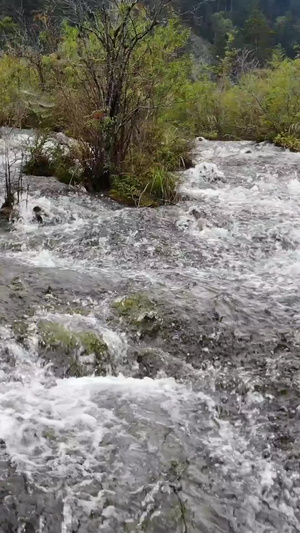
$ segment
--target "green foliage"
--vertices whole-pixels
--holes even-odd
[[[28,72],[26,69],[26,65],[18,60],[8,55],[3,55],[0,59],[0,125],[4,125],[6,124],[19,126],[23,123],[26,113],[26,109],[20,97],[20,89],[26,85],[28,78]]]
[[[276,44],[280,44],[290,57],[295,57],[294,46],[299,44],[300,0],[220,0],[212,2],[208,1],[199,3],[198,0],[178,0],[178,4],[186,19],[190,12],[190,23],[196,32],[213,44],[214,57],[224,57],[226,42],[226,35],[233,30],[237,30],[237,48],[249,48],[257,53],[256,59],[259,59],[263,64],[269,58],[271,48]],[[192,14],[197,12],[197,18]]]
[[[244,34],[245,43],[250,49],[254,49],[257,59],[259,59],[262,64],[270,57],[273,44],[274,44],[274,32],[271,28],[264,14],[258,6],[256,5],[247,20],[246,20],[243,32]]]
[[[172,203],[176,201],[176,192],[177,180],[174,174],[166,171],[162,168],[152,168],[149,172],[144,175],[123,175],[117,176],[113,179],[112,188],[110,192],[110,197],[118,202],[126,204],[130,206],[145,207],[155,207],[164,203]]]
[[[267,36],[269,30],[274,32],[274,44],[281,44],[290,57],[295,57],[294,46],[299,43],[300,0],[220,0],[216,1],[182,0],[173,0],[172,6],[182,12],[185,23],[189,22],[195,33],[199,34],[211,43],[216,56],[223,57],[226,43],[226,34],[236,28],[238,32],[238,47],[243,48],[254,42],[250,36],[250,43],[245,38],[245,21],[252,21],[260,23],[259,37],[263,35],[262,31],[265,27]],[[9,2],[9,0],[1,0],[1,13],[18,19],[18,13],[22,6],[22,12],[27,22],[34,18],[34,25],[41,24],[41,20],[37,21],[36,14],[44,11],[49,11],[49,3],[45,0],[26,0],[15,2]],[[56,20],[64,11],[62,3],[55,3]],[[123,16],[127,13],[125,4],[121,10]],[[253,29],[258,32],[259,25]],[[46,37],[42,31],[41,38]],[[142,9],[140,2],[138,6]],[[257,53],[261,53],[260,48]],[[256,11],[258,15],[254,16]],[[264,45],[264,36],[262,43]]]
[[[118,202],[129,206],[144,207],[156,207],[158,204],[156,199],[151,196],[147,193],[148,184],[144,185],[144,190],[143,185],[138,177],[127,175],[114,176],[112,183],[112,187],[109,194],[112,199]]]
[[[17,26],[16,24],[11,17],[6,16],[1,19],[0,20],[0,43],[6,44],[5,43],[5,41],[16,32]]]
[[[280,134],[275,137],[274,141],[276,145],[282,147],[286,149],[288,149],[293,152],[300,152],[300,139],[293,135],[282,135]]]
[[[19,42],[13,53],[21,56],[22,60],[14,60],[16,65],[30,71],[34,82],[26,103],[26,124],[47,129],[60,129],[77,140],[76,153],[66,152],[58,146],[45,150],[46,138],[40,137],[31,149],[24,169],[26,173],[47,176],[56,176],[65,183],[82,178],[89,190],[95,190],[112,188],[111,196],[135,205],[155,205],[165,202],[173,202],[176,198],[176,180],[172,172],[190,164],[188,153],[190,128],[188,123],[184,129],[172,110],[182,106],[190,90],[191,59],[180,52],[190,33],[181,26],[177,17],[170,18],[165,25],[152,24],[147,8],[121,1],[106,8],[105,18],[102,11],[95,15],[95,19],[82,19],[81,31],[64,21],[59,40],[55,32],[51,37],[52,22],[48,15],[38,15],[36,41],[24,41],[20,50]],[[14,92],[8,90],[9,98],[14,102],[23,102],[24,85],[19,83]],[[9,71],[8,79],[11,84],[14,78]],[[57,49],[52,47],[56,41]],[[15,107],[11,115],[15,116]]]
[[[224,56],[227,44],[228,35],[232,34],[233,30],[234,30],[232,20],[229,18],[227,18],[225,12],[216,12],[212,17],[213,26],[215,34],[214,45],[213,50],[214,48],[214,55],[221,58]]]
[[[188,31],[182,28],[177,18],[170,19],[166,25],[153,27],[152,31],[148,32],[149,20],[146,9],[139,7],[128,17],[126,4],[121,2],[118,8],[111,6],[112,13],[108,13],[108,25],[104,26],[100,14],[93,24],[86,20],[81,32],[65,23],[57,54],[52,54],[43,60],[49,74],[45,83],[56,103],[53,113],[59,126],[67,133],[79,141],[77,156],[80,161],[85,181],[91,189],[107,189],[113,185],[112,196],[122,198],[139,205],[141,196],[149,195],[148,200],[170,201],[174,198],[172,171],[181,168],[188,159],[188,142],[181,139],[182,134],[177,129],[168,115],[168,110],[184,100],[189,84],[189,77],[192,65],[190,58],[178,53],[188,38]],[[92,25],[97,24],[98,31],[113,34],[112,46],[105,45]],[[145,29],[145,36],[135,42],[137,33],[142,35]],[[129,57],[126,50],[135,43]],[[165,184],[159,188],[156,184],[163,179]],[[111,64],[112,68],[108,72],[106,64]],[[147,193],[150,188],[154,193]]]
[[[23,166],[23,170],[25,174],[36,176],[42,176],[47,177],[54,176],[60,181],[67,184],[78,182],[82,180],[82,170],[79,166],[74,153],[70,149],[65,149],[54,141],[47,133],[36,136],[34,144],[29,147],[29,154],[27,160]]]
[[[76,149],[66,150],[56,143],[48,144],[48,135],[37,136],[35,145],[31,149],[24,170],[29,174],[55,176],[66,183],[82,180],[89,190],[109,189],[112,198],[134,206],[154,206],[176,201],[177,171],[190,165],[190,139],[197,134],[208,138],[268,140],[297,151],[300,134],[300,58],[288,59],[280,45],[271,50],[274,36],[270,22],[262,8],[244,5],[245,22],[242,29],[234,13],[224,10],[209,15],[213,21],[215,52],[219,62],[203,69],[197,79],[192,78],[193,61],[183,51],[190,33],[182,27],[178,18],[173,16],[165,24],[149,26],[149,11],[141,5],[131,7],[124,0],[110,5],[90,19],[83,17],[80,29],[64,21],[59,37],[54,31],[50,17],[40,17],[36,42],[26,46],[18,59],[16,49],[0,57],[0,123],[40,127],[42,131],[61,130],[75,139]],[[285,31],[290,18],[276,18],[276,31]],[[5,18],[0,29],[15,31],[13,22]],[[240,45],[253,49],[252,53],[239,49]]]
[[[166,171],[162,168],[153,168],[150,174],[149,194],[162,202],[166,202],[172,203],[176,201],[176,190],[177,180],[175,176],[171,173]]]
[[[158,162],[160,162],[164,170],[171,172],[181,169],[185,169],[192,165],[190,156],[191,144],[189,137],[184,139],[182,136],[183,125],[181,123],[180,127],[167,126],[162,120],[160,124],[160,128],[162,133],[159,137],[160,148],[157,147],[156,152],[158,155]],[[174,109],[176,109],[176,105],[174,105]]]
[[[204,78],[194,85],[194,90],[198,92],[199,97],[197,103],[193,100],[190,113],[193,117],[191,124],[195,135],[202,135],[210,138],[233,139],[246,139],[259,141],[266,140],[272,141],[292,149],[297,149],[296,139],[300,138],[300,59],[291,60],[283,57],[281,49],[277,49],[268,68],[253,70],[241,76],[234,84],[230,75],[225,76],[226,83],[219,84]]]
[[[48,136],[45,134],[40,134],[36,136],[34,144],[28,147],[28,152],[27,159],[23,167],[23,172],[26,174],[36,176],[43,176],[47,177],[51,176],[50,161],[49,155],[45,151],[45,144],[47,141]]]

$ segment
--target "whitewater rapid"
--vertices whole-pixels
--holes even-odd
[[[179,205],[150,209],[133,209],[116,205],[104,197],[94,198],[81,191],[56,184],[47,178],[24,178],[26,192],[20,202],[20,219],[14,224],[0,227],[0,533],[119,533],[145,531],[153,533],[294,533],[300,531],[299,421],[300,353],[299,317],[300,290],[300,156],[269,145],[246,142],[213,142],[197,140],[193,154],[196,166],[181,175]],[[43,324],[57,324],[72,336],[79,332],[95,333],[107,346],[106,361],[99,375],[93,371],[93,355],[74,354],[86,365],[76,374],[69,365],[70,353],[57,342],[47,351],[40,334]],[[19,154],[29,134],[13,131],[0,141],[2,155],[8,142],[11,154]],[[118,314],[120,303],[140,298],[136,315]],[[31,212],[37,204],[49,215],[43,225],[38,225]],[[0,188],[0,203],[5,191]]]

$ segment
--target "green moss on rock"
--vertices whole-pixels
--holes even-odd
[[[26,337],[27,337],[28,333],[28,324],[26,321],[22,320],[19,320],[12,323],[12,329],[15,335],[17,342],[23,342]]]
[[[63,365],[67,363],[67,375],[70,376],[80,377],[94,372],[98,375],[104,375],[108,363],[109,355],[108,347],[100,335],[92,331],[72,331],[61,325],[56,322],[46,321],[41,321],[39,324],[40,346],[44,349],[44,355],[51,360],[61,358]],[[94,356],[93,360],[88,360],[88,356]]]
[[[21,279],[17,276],[11,280],[10,285],[15,291],[21,291],[25,290],[25,288]]]
[[[90,314],[90,310],[87,308],[79,307],[76,307],[72,308],[68,308],[68,310],[69,314],[76,315],[87,316]]]
[[[107,353],[108,349],[106,344],[96,333],[88,331],[78,333],[78,338],[84,350],[87,355],[95,354],[95,356],[101,356]]]
[[[113,189],[109,191],[108,196],[113,200],[120,204],[125,205],[131,207],[157,207],[162,204],[150,195],[145,193],[140,196],[136,195],[135,197],[125,193],[117,189]]]
[[[106,371],[106,367],[109,361],[109,356],[108,347],[101,337],[100,337],[95,333],[90,331],[86,331],[78,334],[79,340],[84,350],[84,355],[94,355],[94,370],[97,375],[105,375]]]
[[[152,336],[158,333],[162,325],[162,321],[158,313],[156,306],[145,293],[138,293],[138,294],[115,301],[112,305],[116,312],[134,329],[139,331],[141,335],[148,335]]]
[[[73,350],[75,350],[78,345],[78,340],[75,334],[61,325],[55,322],[41,321],[39,325],[39,328],[42,344],[47,347],[52,347],[61,346],[69,353]]]
[[[147,310],[152,310],[156,309],[153,303],[146,294],[142,293],[137,293],[136,295],[130,296],[117,300],[113,304],[113,306],[120,315],[125,316],[139,316],[141,312]]]

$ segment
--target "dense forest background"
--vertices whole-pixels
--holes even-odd
[[[211,57],[216,59],[224,57],[229,33],[234,36],[235,47],[251,49],[257,58],[262,63],[268,59],[274,46],[280,45],[289,57],[295,57],[300,43],[300,0],[174,0],[174,5],[179,11],[184,22],[192,29],[194,34],[203,38],[211,45],[210,51]],[[22,16],[29,19],[37,12],[45,8],[46,0],[0,0],[0,16],[10,16],[14,18]],[[58,11],[64,3],[56,2]]]
[[[255,51],[259,59],[263,60],[270,55],[270,50],[277,45],[281,45],[289,56],[295,56],[300,40],[300,0],[208,0],[200,3],[196,0],[181,0],[179,4],[182,12],[197,34],[208,40],[213,46],[214,54],[222,57],[225,52],[228,33],[234,32],[236,46],[251,48]]]

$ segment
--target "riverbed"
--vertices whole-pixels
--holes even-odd
[[[86,192],[59,184],[50,178],[24,177],[19,221],[1,225],[0,234],[0,533],[121,533],[145,531],[151,533],[291,533],[300,532],[300,420],[300,155],[263,143],[196,140],[193,155],[196,166],[180,175],[180,202],[155,209],[123,207],[104,197],[91,197]],[[12,132],[0,141],[2,156],[8,143],[12,154],[18,154],[30,133]],[[37,204],[44,212],[42,225],[32,215]],[[5,196],[1,186],[0,203]]]

